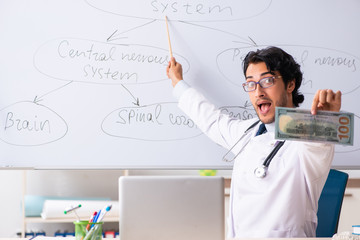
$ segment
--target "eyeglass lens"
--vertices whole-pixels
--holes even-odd
[[[248,92],[250,91],[254,91],[256,89],[256,85],[259,84],[262,88],[266,88],[271,87],[274,83],[274,77],[267,77],[257,81],[259,82],[251,81],[247,82],[243,84],[244,90]]]

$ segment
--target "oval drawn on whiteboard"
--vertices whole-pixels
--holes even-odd
[[[88,5],[98,10],[111,14],[128,17],[146,19],[164,20],[164,16],[168,16],[173,21],[207,22],[213,21],[233,21],[251,18],[259,15],[266,11],[271,6],[272,0],[260,0],[256,1],[240,0],[227,0],[229,1],[216,0],[212,1],[190,0],[146,0],[148,1],[140,0],[125,1],[113,0],[107,1],[95,0],[84,0]]]
[[[46,144],[57,141],[65,136],[68,130],[68,127],[64,119],[52,110],[45,106],[29,101],[22,101],[11,105],[0,110],[0,114],[2,126],[0,132],[0,139],[8,144],[20,146],[37,146]]]
[[[113,111],[106,116],[101,125],[103,132],[114,137],[151,141],[166,141],[181,140],[196,137],[202,134],[193,121],[186,116],[181,110],[177,108],[177,103],[166,102],[168,103],[158,103],[144,106],[126,107],[120,108]]]
[[[360,87],[359,81],[353,81],[353,79],[360,79],[360,58],[344,51],[319,47],[309,46],[285,45],[277,45],[295,58],[296,62],[300,64],[301,70],[303,73],[303,81],[300,90],[303,93],[314,93],[319,89],[324,88],[322,81],[328,79],[326,88],[333,89],[341,89],[344,95]],[[242,87],[241,84],[245,81],[241,66],[244,59],[248,52],[267,47],[268,46],[258,46],[256,47],[248,47],[232,48],[226,49],[217,55],[216,61],[218,70],[228,81],[237,86]]]

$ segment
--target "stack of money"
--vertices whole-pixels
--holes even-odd
[[[323,142],[329,142],[346,145],[353,145],[354,131],[354,113],[342,112],[318,111],[316,115],[311,114],[310,110],[291,108],[277,107],[275,117],[275,139],[310,141]]]

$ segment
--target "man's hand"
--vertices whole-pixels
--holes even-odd
[[[311,109],[311,112],[314,116],[318,110],[333,111],[338,112],[340,111],[341,105],[341,97],[342,93],[338,90],[335,94],[332,90],[328,89],[326,90],[318,90],[315,95],[313,101]]]
[[[172,57],[168,65],[167,70],[167,75],[172,81],[173,88],[179,81],[183,80],[183,76],[182,65],[179,63],[177,63],[174,57]]]

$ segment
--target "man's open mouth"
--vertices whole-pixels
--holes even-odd
[[[264,102],[259,104],[258,103],[258,108],[261,114],[265,114],[269,112],[270,111],[271,103],[269,102]]]

